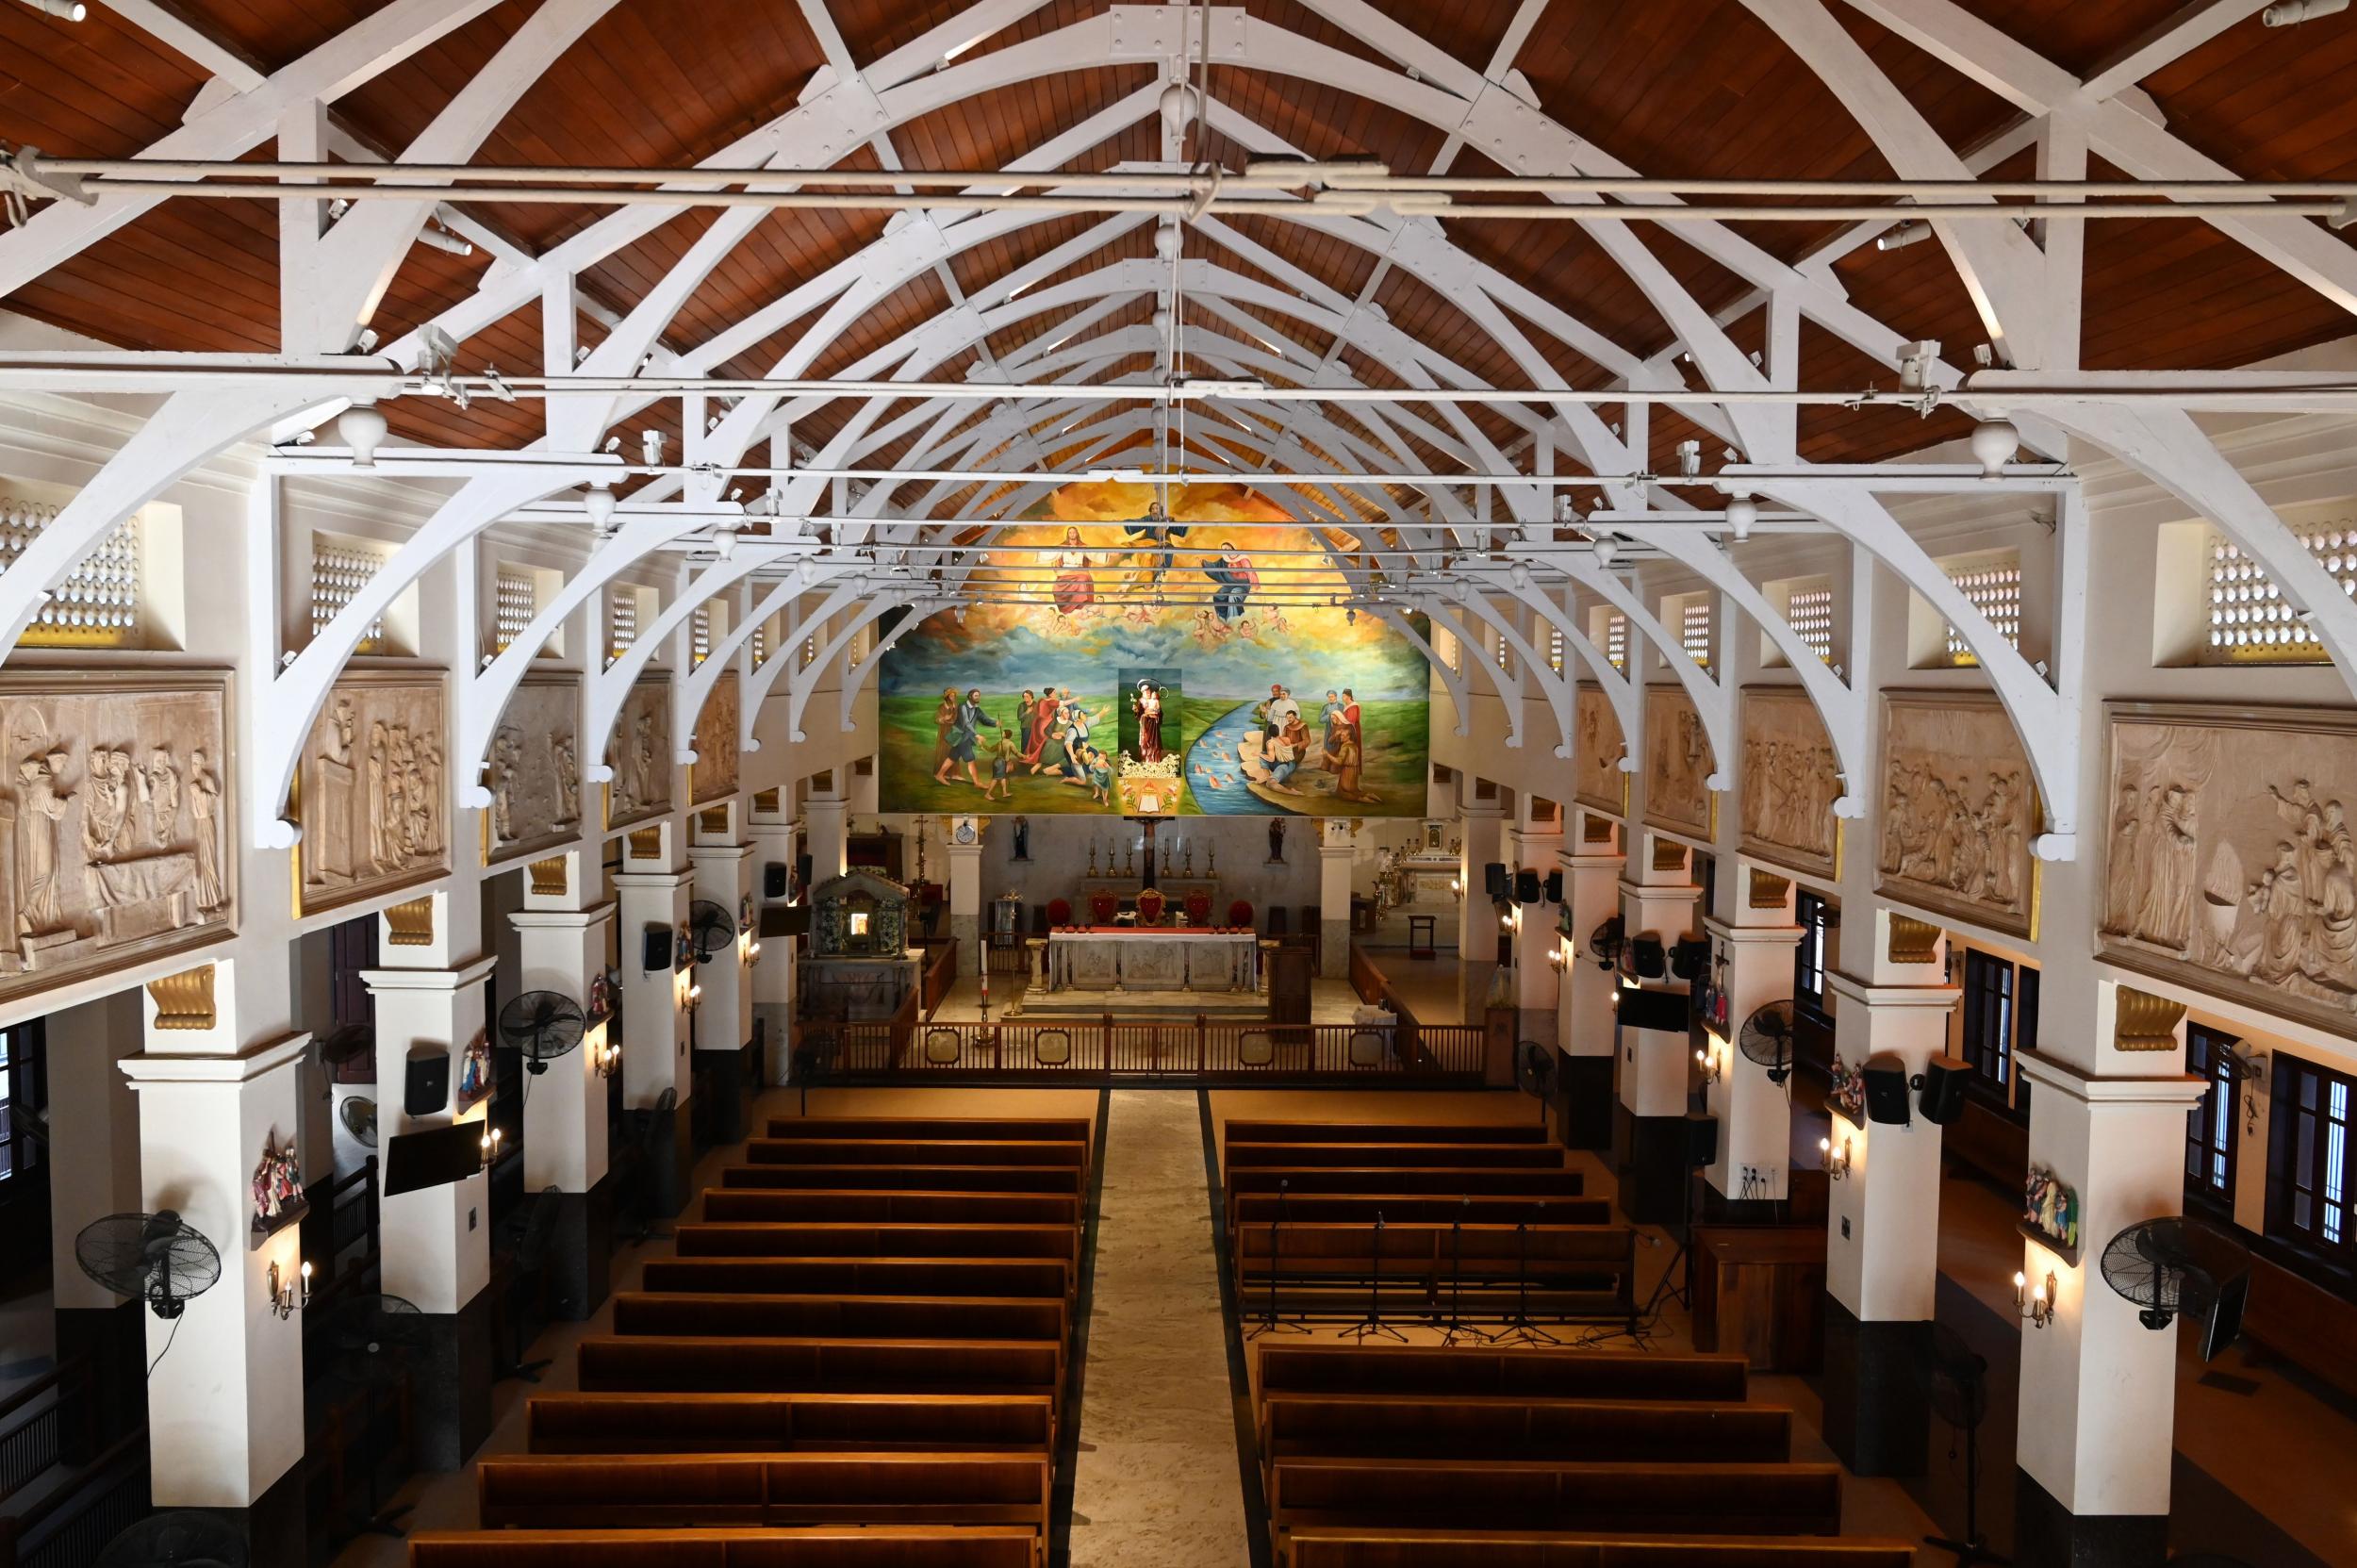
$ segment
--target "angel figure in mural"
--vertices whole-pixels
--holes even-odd
[[[140,793],[149,808],[149,841],[157,849],[169,848],[173,840],[181,801],[180,780],[169,752],[161,748],[153,749],[147,767],[139,774]]]
[[[193,831],[197,906],[206,914],[220,909],[225,900],[222,871],[221,849],[216,836],[215,822],[222,792],[220,781],[207,769],[206,752],[192,751],[186,786]]]
[[[1105,563],[1086,551],[1077,527],[1067,527],[1062,550],[1053,558],[1057,573],[1053,592],[1054,610],[1059,618],[1077,618],[1095,603],[1096,593],[1092,569]]]
[[[68,757],[62,750],[23,757],[17,769],[24,800],[19,814],[23,839],[17,857],[19,935],[39,936],[62,929],[66,924],[57,887],[59,826],[73,794],[58,787]]]

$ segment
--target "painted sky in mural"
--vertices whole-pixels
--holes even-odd
[[[1062,486],[1030,520],[1001,534],[970,582],[978,602],[905,632],[883,655],[880,673],[881,808],[888,812],[1048,812],[1196,815],[1425,816],[1428,756],[1428,668],[1420,650],[1383,621],[1330,602],[1347,587],[1340,570],[1288,552],[1359,548],[1343,531],[1295,526],[1281,509],[1245,487],[1199,485],[1172,490],[1171,522],[1139,523],[1154,495],[1145,485],[1089,483]]]

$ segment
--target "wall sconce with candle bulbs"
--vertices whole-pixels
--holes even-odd
[[[622,1060],[622,1047],[609,1036],[601,1042],[593,1056],[595,1069],[600,1079],[610,1079],[619,1071]]]
[[[1464,886],[1461,877],[1452,875],[1448,884],[1450,895],[1453,900],[1462,901]]]
[[[1695,1051],[1695,1058],[1700,1069],[1701,1081],[1706,1087],[1719,1083],[1724,1076],[1724,1065],[1719,1051],[1723,1043],[1715,1036],[1708,1036],[1708,1044]]]
[[[2023,1271],[2017,1271],[2013,1277],[2014,1297],[2018,1316],[2042,1330],[2054,1317],[2057,1282],[2055,1274],[2050,1269],[2042,1279],[2032,1286]]]
[[[503,1140],[503,1131],[496,1127],[488,1127],[481,1138],[481,1146],[484,1164],[486,1168],[497,1162]]]
[[[1846,1133],[1838,1147],[1827,1138],[1820,1138],[1820,1147],[1827,1176],[1830,1180],[1845,1180],[1850,1174],[1853,1156],[1852,1139]]]
[[[299,1290],[296,1282],[285,1280],[278,1263],[273,1259],[268,1265],[266,1285],[269,1308],[282,1322],[299,1310],[306,1310],[311,1303],[313,1268],[309,1262],[301,1263],[299,1270]]]
[[[1560,941],[1549,949],[1547,955],[1547,963],[1559,974],[1567,969],[1570,960],[1568,949]]]

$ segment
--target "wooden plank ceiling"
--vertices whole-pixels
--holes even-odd
[[[1883,177],[1890,173],[1833,94],[1738,0],[1551,0],[1511,61],[1548,115],[1632,166],[1657,175]],[[480,162],[652,165],[693,163],[790,108],[823,72],[828,49],[798,0],[621,0],[507,114],[479,154]],[[279,281],[274,205],[171,201],[0,302],[1,306],[111,344],[151,350],[274,351]],[[2201,224],[2175,223],[2090,224],[2083,353],[2090,369],[2244,364],[2347,334],[2350,322],[2331,302]],[[2252,177],[2357,179],[2357,27],[2334,23],[2272,30],[2240,24],[2141,84],[2174,132],[2239,173]],[[0,4],[0,141],[73,155],[128,156],[172,131],[205,87],[205,72],[98,5],[78,25]],[[1327,232],[1246,218],[1187,239],[1186,254],[1292,297],[1288,268],[1426,345],[1451,378],[1517,388],[1535,380],[1442,289]],[[1450,221],[1445,230],[1463,249],[1640,358],[1674,346],[1662,316],[1595,240],[1574,224]],[[1151,82],[1146,66],[1109,65],[997,90],[900,126],[890,140],[906,168],[998,167]],[[1443,131],[1326,83],[1221,66],[1211,89],[1270,145],[1426,172],[1442,157]],[[883,231],[883,213],[772,214],[715,269],[663,338],[687,351],[857,255]],[[344,97],[334,115],[353,143],[388,157],[415,138],[532,13],[536,0],[507,0]],[[823,376],[866,363],[930,318],[1097,227],[1094,216],[1033,223],[904,280],[808,366]],[[1854,304],[1907,337],[1938,338],[1961,359],[1986,334],[1938,245],[1887,253],[1859,247],[1832,264]],[[2073,74],[2093,73],[2180,10],[2183,0],[1974,0],[1973,12]],[[277,70],[381,8],[384,0],[173,0],[173,9],[261,71]],[[1984,145],[2017,123],[2013,107],[1845,6],[1832,11],[1954,147]],[[1193,364],[1242,348],[1333,363],[1377,386],[1409,385],[1401,370],[1281,309],[1194,302],[1181,315]],[[1150,295],[1100,313],[1090,300],[1023,312],[927,375],[964,376],[1031,349],[1077,347],[1149,321]],[[594,343],[679,260],[712,220],[691,211],[584,272],[583,341]],[[1955,434],[1955,418],[1809,409],[1801,419],[1804,455],[1832,462],[1887,457]],[[388,339],[467,298],[493,261],[419,246],[405,259],[372,324]],[[1475,71],[1489,71],[1517,0],[1381,0],[1387,14]],[[442,444],[517,446],[543,433],[536,404],[453,405],[411,399],[394,412],[402,436]],[[873,61],[963,10],[970,0],[829,0],[826,9],[853,60]],[[1669,229],[1638,227],[1640,239],[1746,346],[1759,346],[1751,286]],[[482,204],[468,214],[525,253],[542,252],[597,219],[594,208]],[[542,349],[536,305],[480,331],[461,348],[468,368],[537,369]],[[1254,16],[1359,58],[1380,59],[1364,40],[1293,0],[1244,0]],[[1805,385],[1864,385],[1879,369],[1813,327],[1801,344]],[[1104,0],[1051,0],[963,57],[984,58],[1093,15]],[[1061,268],[1045,288],[1152,256],[1150,224],[1137,223]],[[1096,171],[1162,156],[1152,116],[1080,152],[1069,167]],[[1606,369],[1525,320],[1547,381],[1604,387]],[[717,367],[726,373],[765,374],[787,360],[817,317],[810,311]],[[1837,237],[1826,225],[1753,224],[1739,232],[1773,256],[1797,262]],[[1401,421],[1451,433],[1459,413],[1419,404],[1381,429],[1343,410],[1334,420],[1352,438],[1389,447]],[[1256,462],[1209,422],[1188,443],[1206,464]],[[839,400],[796,426],[797,443],[823,444],[856,410]],[[1524,427],[1498,409],[1463,411],[1486,438],[1510,449]],[[1666,410],[1652,425],[1656,464],[1696,430]],[[1188,153],[1241,167],[1247,151],[1217,134],[1194,140]],[[1457,458],[1412,433],[1402,442],[1416,464],[1449,472]],[[1103,377],[1159,374],[1156,361],[1128,357],[1102,368]],[[1453,173],[1494,172],[1477,152],[1460,151]],[[675,431],[676,414],[655,407],[632,422]],[[846,166],[881,169],[877,152],[862,147]],[[910,433],[884,453],[915,454]],[[1999,169],[2028,173],[2026,152]]]

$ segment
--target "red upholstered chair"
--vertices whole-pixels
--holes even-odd
[[[1118,912],[1119,902],[1116,897],[1109,892],[1097,892],[1089,896],[1088,904],[1091,924],[1097,926],[1108,926],[1113,924]]]
[[[1047,917],[1050,929],[1061,929],[1071,925],[1072,907],[1068,900],[1059,898],[1050,900],[1047,907]]]
[[[1211,910],[1211,899],[1208,893],[1198,890],[1186,895],[1184,907],[1190,926],[1201,927],[1209,925]]]
[[[1238,900],[1231,902],[1228,910],[1227,923],[1229,928],[1242,931],[1250,931],[1254,923],[1254,907],[1249,901]]]
[[[1165,896],[1157,888],[1144,888],[1136,895],[1135,903],[1140,922],[1148,925],[1159,925],[1163,917],[1166,902]]]

